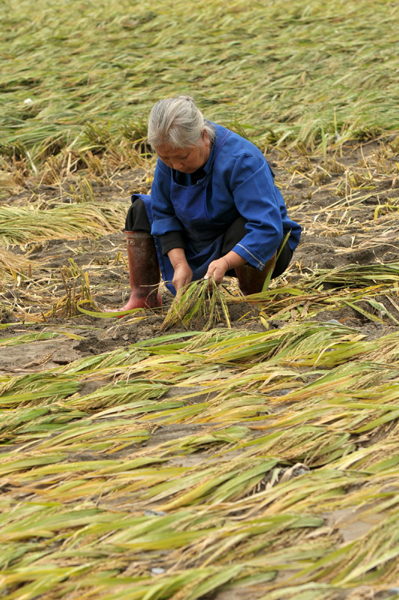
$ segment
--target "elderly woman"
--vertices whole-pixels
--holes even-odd
[[[148,140],[158,156],[150,197],[135,193],[126,220],[126,232],[130,275],[131,297],[122,310],[162,305],[158,290],[161,270],[164,281],[173,294],[191,281],[212,276],[219,285],[226,273],[237,277],[242,292],[246,295],[261,291],[267,274],[271,269],[273,279],[285,271],[300,240],[300,225],[289,219],[283,197],[273,181],[273,174],[261,151],[250,142],[222,126],[206,121],[191,97],[182,96],[159,101],[152,109],[149,120]],[[283,240],[289,231],[288,241],[279,253]]]

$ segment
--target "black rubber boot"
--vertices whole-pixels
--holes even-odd
[[[274,270],[276,259],[276,254],[265,264],[265,268],[261,271],[245,264],[245,265],[235,268],[236,275],[238,279],[240,289],[245,296],[261,292],[265,281],[270,270]]]

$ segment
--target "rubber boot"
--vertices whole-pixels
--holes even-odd
[[[158,286],[160,282],[160,271],[154,241],[150,233],[139,231],[126,231],[128,260],[129,266],[129,274],[131,293],[129,301],[121,310],[129,310],[137,308],[152,308],[162,306],[162,300],[158,290]]]
[[[245,296],[261,292],[265,281],[270,270],[274,270],[276,259],[276,253],[265,265],[264,269],[261,271],[245,264],[242,266],[234,268],[238,279],[240,289]]]

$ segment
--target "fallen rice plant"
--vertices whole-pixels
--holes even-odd
[[[24,245],[34,242],[52,239],[74,239],[86,236],[97,236],[121,229],[126,210],[121,204],[105,205],[87,203],[83,206],[79,205],[61,205],[51,210],[32,210],[21,208],[0,207],[0,226],[1,230],[0,245]]]

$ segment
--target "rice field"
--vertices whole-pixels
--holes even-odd
[[[271,3],[236,0],[228,3],[223,0],[136,2],[121,0],[105,1],[53,0],[22,0],[16,4],[7,0],[1,5],[3,63],[0,86],[4,95],[0,115],[4,144],[21,144],[35,148],[31,156],[40,160],[48,151],[48,144],[41,145],[53,135],[53,145],[99,147],[115,136],[130,139],[137,132],[145,132],[145,117],[156,99],[181,93],[193,93],[210,118],[247,126],[252,137],[271,142],[288,138],[310,142],[327,136],[328,141],[356,132],[361,135],[381,129],[397,129],[397,71],[399,67],[397,48],[397,22],[399,11],[397,3],[378,0],[291,1],[277,0]]]
[[[0,209],[0,599],[9,600],[399,600],[399,529],[397,523],[399,491],[399,260],[398,227],[399,189],[398,58],[397,27],[399,3],[383,1],[235,2],[131,2],[25,0],[1,4]],[[200,282],[179,305],[162,287],[163,308],[117,316],[128,296],[128,271],[122,230],[132,191],[150,191],[154,161],[145,141],[147,114],[156,99],[180,93],[193,94],[206,115],[250,138],[266,153],[292,217],[303,225],[304,235],[287,272],[260,294],[242,298],[234,278],[229,278],[210,298]]]

